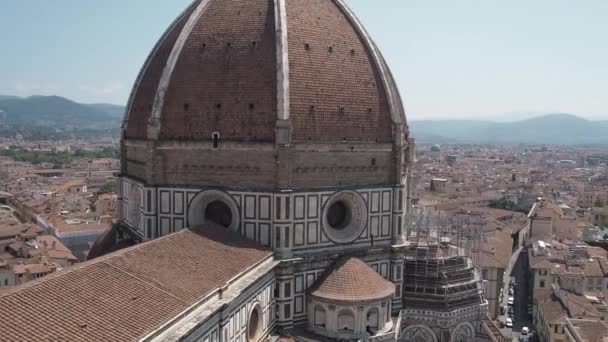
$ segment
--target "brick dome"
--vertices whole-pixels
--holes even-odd
[[[392,296],[395,292],[395,284],[385,279],[360,259],[352,257],[348,257],[339,261],[334,268],[331,270],[315,284],[311,290],[311,295],[318,298],[336,301],[349,301],[358,302],[384,299]]]
[[[143,181],[148,184],[223,185],[223,180],[208,182],[204,174],[214,173],[227,174],[225,169],[204,169],[217,160],[252,160],[251,165],[236,166],[227,172],[248,176],[252,184],[263,184],[269,179],[250,177],[257,173],[276,176],[282,166],[264,167],[259,165],[276,160],[276,146],[301,146],[313,144],[366,144],[370,161],[370,145],[402,143],[408,141],[405,115],[396,85],[380,52],[343,0],[195,0],[171,25],[155,46],[140,72],[132,91],[123,123],[123,174]],[[186,165],[171,158],[179,154],[190,161],[203,158],[200,153],[180,153],[186,145],[197,143],[215,144],[234,143],[231,155],[223,144],[224,152],[205,158],[206,165]],[[244,144],[256,144],[256,151],[274,148],[274,154],[260,155],[234,152]],[[192,173],[177,180],[166,176],[171,173]],[[395,160],[394,156],[382,165],[370,165],[390,169]],[[158,149],[171,150],[171,155],[164,159]],[[368,169],[354,167],[358,173],[367,173]]]
[[[125,120],[126,138],[141,139],[212,140],[212,132],[220,132],[222,140],[251,141],[274,141],[277,116],[288,114],[291,119],[293,141],[392,141],[392,124],[404,122],[403,113],[398,100],[398,94],[382,58],[368,36],[342,1],[322,0],[286,0],[284,9],[276,9],[274,0],[197,0],[174,22],[157,44],[144,66],[133,90]]]

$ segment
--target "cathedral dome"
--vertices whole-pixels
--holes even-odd
[[[407,140],[406,120],[398,90],[383,57],[360,23],[343,0],[195,0],[171,25],[155,46],[141,70],[133,88],[123,122],[124,174],[149,184],[222,185],[228,181],[224,178],[211,180],[213,172],[231,176],[230,183],[240,176],[247,175],[247,186],[265,184],[280,171],[276,154],[276,146],[300,146],[314,144],[355,144],[390,145]],[[232,166],[229,170],[211,165],[216,161],[241,160],[248,165]],[[209,145],[224,151],[209,157],[192,149],[205,150]],[[390,169],[391,158],[380,165],[365,165]],[[254,147],[258,155],[242,151],[245,146]],[[166,177],[167,173],[190,173],[182,177]],[[192,163],[172,160],[177,154]],[[173,155],[164,159],[161,149]]]
[[[372,269],[363,260],[353,257],[348,257],[339,261],[331,272],[327,273],[325,277],[321,278],[311,291],[311,295],[317,298],[336,301],[356,302],[385,299],[391,297],[395,292],[395,285],[391,282],[385,279]]]

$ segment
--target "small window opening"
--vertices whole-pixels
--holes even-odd
[[[207,205],[205,209],[205,219],[227,228],[232,224],[232,213],[229,206],[225,202],[219,201],[214,201]]]
[[[330,46],[328,49],[329,54],[330,53],[333,53],[333,47]]]
[[[257,46],[257,42],[255,41],[253,41],[252,44],[252,46],[255,46],[253,47]]]
[[[374,166],[376,165],[376,158],[372,158],[371,161],[371,165]]]
[[[372,108],[368,108],[367,111],[368,114],[371,114],[372,112]]]
[[[190,106],[188,103],[185,103],[184,106],[184,111],[188,111]]]
[[[309,43],[305,43],[305,50],[310,50],[310,44]]]
[[[252,103],[249,104],[249,109],[253,110],[255,107],[256,106]]]
[[[338,110],[340,114],[344,114],[345,112],[345,107],[339,107]]]
[[[227,45],[229,47],[231,47],[231,42],[228,42]]]
[[[222,105],[223,104],[220,103],[216,104],[216,108],[219,109],[223,108],[222,107]]]
[[[332,204],[327,212],[327,222],[333,229],[341,230],[347,227],[350,223],[352,216],[351,210],[346,203],[342,201],[337,202]]]
[[[355,55],[355,50],[353,49],[351,49],[350,52],[351,55]]]
[[[220,137],[220,133],[218,132],[213,132],[212,135],[213,144],[213,148],[218,148],[219,144]]]

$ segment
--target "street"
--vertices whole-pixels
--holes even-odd
[[[514,277],[516,282],[514,299],[515,299],[513,307],[514,313],[513,335],[519,336],[519,334],[524,326],[533,329],[532,321],[528,314],[528,304],[531,304],[529,291],[528,276],[528,254],[524,252],[520,253],[520,254],[512,272],[511,277]]]
[[[498,320],[504,323],[509,315],[507,302],[509,297],[508,292],[510,280],[514,280],[516,285],[515,289],[513,309],[513,328],[504,327],[500,329],[505,336],[512,336],[512,341],[519,341],[520,334],[522,327],[527,327],[532,330],[533,328],[531,317],[528,316],[528,304],[532,302],[529,301],[529,288],[527,272],[528,264],[528,255],[523,249],[517,257],[512,269],[510,276],[506,277],[503,286],[503,294],[502,306],[507,308],[504,315],[499,316]]]

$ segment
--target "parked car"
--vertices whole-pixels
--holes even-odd
[[[503,315],[505,314],[507,309],[506,308],[505,306],[501,306],[500,309],[500,314]]]
[[[513,320],[511,318],[507,318],[506,321],[506,327],[512,328],[513,326]]]
[[[523,327],[520,334],[519,339],[519,341],[523,342],[527,342],[531,341],[531,338],[532,336],[530,332],[528,327]]]
[[[514,312],[513,307],[511,306],[509,306],[508,311],[509,316],[512,316]]]
[[[514,303],[514,298],[513,296],[509,296],[508,299],[507,303],[509,304],[507,305],[513,305]]]
[[[509,286],[513,286],[512,287],[516,286],[516,284],[515,279],[511,279],[509,283]]]
[[[510,295],[514,295],[515,292],[513,287],[510,287],[508,291],[509,296]]]

